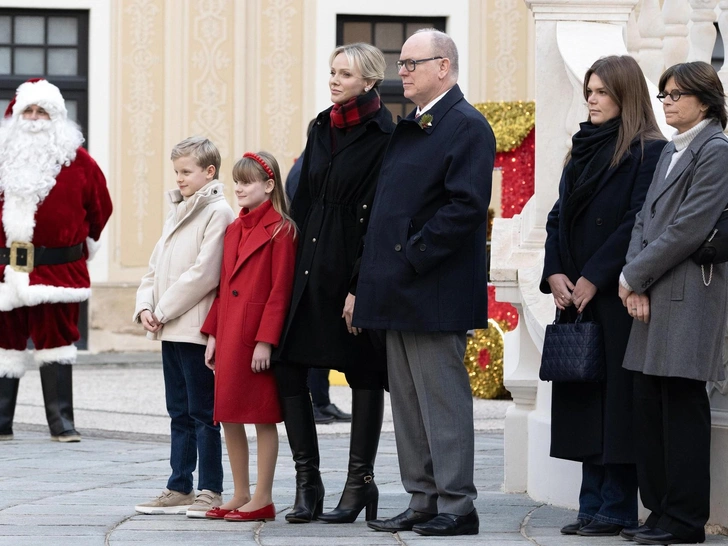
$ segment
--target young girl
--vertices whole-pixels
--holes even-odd
[[[218,295],[201,330],[209,336],[205,357],[206,365],[215,371],[214,420],[222,423],[234,482],[234,495],[229,501],[207,512],[206,518],[237,521],[275,520],[275,508],[272,502],[272,487],[278,450],[278,438],[276,423],[282,420],[275,380],[270,367],[271,350],[278,342],[290,301],[295,258],[296,236],[295,226],[287,213],[284,190],[278,165],[274,157],[266,152],[246,153],[234,166],[235,194],[242,209],[238,218],[228,228],[225,235],[220,285]],[[258,451],[258,478],[255,492],[251,499],[248,462],[249,454],[244,423],[256,425]]]

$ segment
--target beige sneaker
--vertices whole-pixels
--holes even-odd
[[[222,495],[208,490],[201,490],[195,499],[194,503],[187,509],[186,513],[187,517],[194,518],[205,518],[206,512],[213,508],[218,507],[222,504]]]
[[[175,514],[185,514],[188,508],[194,503],[195,499],[194,490],[188,494],[170,490],[165,488],[161,494],[153,500],[149,502],[135,506],[135,510],[140,513],[152,515]]]

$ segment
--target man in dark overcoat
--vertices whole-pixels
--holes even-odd
[[[458,48],[449,36],[433,29],[424,29],[411,36],[403,45],[398,66],[406,97],[418,107],[397,124],[385,155],[366,237],[354,314],[355,327],[386,330],[387,360],[394,422],[402,483],[412,499],[407,510],[394,518],[367,522],[372,529],[383,531],[413,530],[422,535],[448,536],[479,533],[479,520],[472,501],[478,496],[473,480],[474,452],[473,409],[469,378],[463,363],[467,329],[487,327],[486,226],[496,141],[487,120],[465,100],[458,84]]]

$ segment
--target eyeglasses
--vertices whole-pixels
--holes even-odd
[[[673,102],[677,102],[683,96],[690,96],[696,94],[691,92],[682,91],[675,89],[668,94],[661,92],[656,96],[662,103],[666,97],[670,97]]]
[[[399,72],[404,66],[409,73],[415,71],[417,64],[418,64],[433,60],[444,59],[440,56],[416,60],[413,59],[399,60],[396,63],[397,69]]]

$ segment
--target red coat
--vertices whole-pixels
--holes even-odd
[[[268,201],[263,204],[262,217],[252,230],[239,255],[239,247],[242,234],[243,214],[230,225],[226,231],[219,291],[201,331],[216,338],[214,419],[218,422],[247,423],[276,423],[282,421],[277,389],[272,369],[254,374],[251,369],[253,352],[257,342],[268,342],[274,346],[278,344],[284,321],[290,304],[296,248],[294,232],[286,233],[286,228],[271,238],[281,218]]]
[[[0,247],[6,247],[6,231],[12,230],[15,222],[35,216],[35,225],[30,242],[36,246],[55,247],[70,247],[81,243],[92,244],[97,241],[112,211],[112,204],[103,173],[85,149],[79,147],[75,160],[62,168],[56,178],[56,184],[39,206],[29,201],[24,203],[24,210],[9,212],[0,207],[0,221],[5,229],[0,229]],[[90,280],[87,266],[88,248],[86,248],[83,259],[64,264],[36,266],[30,274],[14,271],[10,267],[0,266],[0,311],[7,311],[18,307],[33,306],[43,303],[78,302],[88,299],[90,292]]]

